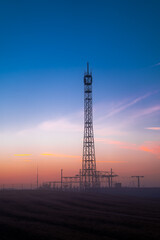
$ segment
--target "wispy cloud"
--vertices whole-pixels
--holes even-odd
[[[159,141],[155,141],[151,142],[152,141],[149,141],[145,142],[138,148],[142,151],[148,152],[155,155],[156,155],[157,158],[160,159],[160,143]]]
[[[144,129],[150,130],[152,130],[159,131],[160,129],[160,127],[148,127]]]
[[[160,111],[160,105],[155,105],[157,106],[148,107],[150,108],[140,109],[139,111],[135,112],[133,116],[131,117],[133,118],[137,118],[147,115],[149,115],[158,111]]]
[[[49,156],[61,158],[81,158],[81,156],[75,155],[59,154],[49,153],[43,153],[40,155],[45,156]]]
[[[104,138],[96,138],[95,141],[98,142],[104,142],[102,143],[112,145],[116,145],[120,148],[127,149],[135,150],[138,150],[138,148],[136,144],[124,142],[122,141],[113,140]]]
[[[94,139],[98,142],[103,142],[105,144],[109,144],[116,145],[118,148],[132,150],[138,151],[142,151],[150,153],[154,155],[159,159],[160,159],[160,142],[158,141],[148,141],[143,143],[139,145],[138,144],[130,143],[119,141],[112,140],[110,139],[100,138],[98,139]]]
[[[151,66],[153,67],[160,66],[160,62],[157,63]]]
[[[81,131],[82,129],[80,125],[76,124],[75,123],[70,121],[69,119],[63,118],[62,119],[50,121],[46,121],[38,125],[38,128],[42,130],[49,131],[58,131],[56,130],[65,131]]]
[[[40,123],[36,126],[32,128],[22,130],[17,133],[20,135],[24,135],[29,133],[33,133],[38,131],[55,132],[82,132],[83,128],[83,121],[82,124],[76,123],[74,117],[70,118],[62,117],[64,118],[50,120],[46,121]]]
[[[14,154],[14,156],[20,156],[18,157],[25,156],[31,156],[33,154]]]
[[[127,163],[129,161],[95,161],[97,162],[101,162],[106,163],[104,162],[109,163]]]
[[[129,102],[114,108],[114,109],[111,110],[106,116],[101,119],[102,120],[109,118],[119,113],[120,113],[125,110],[134,105],[147,98],[154,94],[155,94],[159,91],[153,91],[155,92],[150,92],[146,94],[136,98],[130,101]]]

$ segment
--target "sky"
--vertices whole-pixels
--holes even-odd
[[[117,181],[121,181],[125,186],[135,186],[136,182],[129,176],[136,175],[145,175],[141,186],[150,187],[160,187],[160,45],[160,0],[112,0],[83,0],[79,1],[67,0],[32,0],[22,1],[18,0],[12,1],[6,0],[0,2],[0,110],[1,114],[0,121],[0,187],[4,184],[36,183],[36,169],[38,163],[40,184],[44,181],[58,180],[60,176],[60,169],[63,168],[66,176],[75,175],[81,167],[83,140],[83,116],[84,94],[83,77],[86,70],[86,63],[89,62],[93,77],[93,116],[97,170],[112,170],[119,176]]]

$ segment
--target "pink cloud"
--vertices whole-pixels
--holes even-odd
[[[160,160],[160,142],[158,141],[150,142],[149,140],[148,142],[144,142],[144,144],[139,147],[141,151],[149,152],[150,153],[156,155]]]
[[[144,129],[152,130],[156,130],[159,131],[160,129],[160,127],[149,127]]]
[[[95,141],[98,142],[102,142],[106,144],[116,145],[120,148],[126,149],[137,150],[138,150],[138,148],[136,144],[130,143],[119,141],[109,139],[101,138],[96,138]]]
[[[158,158],[160,158],[160,142],[156,141],[145,142],[141,145],[136,145],[138,144],[124,142],[107,139],[100,138],[96,139],[98,138],[94,139],[98,142],[102,142],[106,144],[111,144],[115,145],[120,148],[123,149],[128,149],[138,151],[142,151],[150,153],[154,155]]]

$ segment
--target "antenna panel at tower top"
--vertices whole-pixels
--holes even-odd
[[[84,84],[87,85],[91,85],[92,83],[92,75],[93,74],[89,73],[89,63],[87,63],[87,73],[84,74]]]

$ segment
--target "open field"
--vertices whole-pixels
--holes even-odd
[[[116,193],[109,192],[107,193],[81,193],[77,192],[73,193],[65,192],[59,192],[36,190],[11,191],[0,191],[0,239],[30,239],[28,240],[37,239],[77,239],[75,240],[84,239],[99,239],[119,239],[128,240],[137,239],[145,240],[152,239],[160,239],[160,198],[156,193],[156,197],[148,195],[148,197],[132,196]]]

